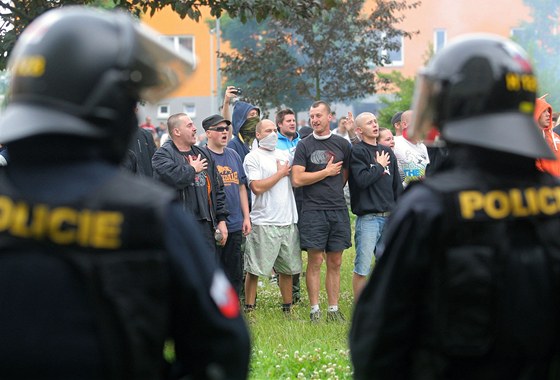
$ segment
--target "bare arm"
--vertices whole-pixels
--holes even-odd
[[[242,232],[245,237],[250,233],[252,229],[250,219],[250,215],[248,201],[248,197],[247,190],[246,186],[242,184],[239,188],[240,201],[243,218]]]
[[[356,133],[355,128],[356,128],[355,121],[351,112],[348,112],[346,128],[348,135],[349,138],[352,144],[356,144],[357,143],[361,141]]]
[[[231,121],[231,115],[230,108],[231,100],[236,96],[234,93],[230,92],[236,88],[233,86],[228,86],[226,89],[224,96],[223,102],[222,113],[223,118],[227,120]],[[231,140],[232,136],[232,128],[229,128],[228,135],[228,142]]]

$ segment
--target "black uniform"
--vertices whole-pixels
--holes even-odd
[[[465,148],[459,153],[455,151],[453,167],[413,187],[403,196],[386,228],[386,249],[356,307],[350,338],[350,344],[356,379],[545,379],[558,363],[560,276],[560,183],[548,175],[537,172],[532,159]]]
[[[212,372],[240,379],[247,376],[249,352],[249,336],[239,312],[238,300],[222,272],[213,263],[194,230],[199,227],[172,201],[168,190],[156,184],[141,181],[106,164],[83,162],[63,165],[12,166],[0,181],[0,209],[3,216],[0,228],[0,308],[0,378],[83,379],[156,379],[164,377],[163,346],[165,339],[174,339],[177,362],[171,372],[177,377],[187,374],[195,378],[211,378]]]
[[[37,18],[22,34],[10,56],[12,72],[9,103],[0,118],[0,141],[10,145],[11,163],[0,175],[0,379],[161,379],[165,378],[212,379],[243,379],[247,377],[249,356],[249,336],[239,310],[239,301],[224,274],[213,262],[192,217],[173,202],[174,193],[150,179],[138,177],[119,169],[133,133],[138,130],[135,109],[140,98],[156,103],[179,87],[181,76],[192,70],[192,62],[159,43],[159,36],[141,27],[127,14],[84,7],[61,7]],[[166,339],[172,341],[175,361],[167,365],[163,358]]]

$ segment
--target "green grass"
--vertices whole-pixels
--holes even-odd
[[[323,266],[320,299],[322,318],[320,323],[312,324],[309,319],[309,306],[304,277],[301,278],[301,287],[302,301],[294,306],[293,315],[287,319],[280,309],[281,300],[278,286],[265,278],[258,279],[262,284],[258,289],[257,307],[247,320],[252,338],[252,353],[249,379],[350,379],[352,375],[347,339],[353,305],[352,284],[352,276],[354,252],[353,247],[344,252],[341,273],[341,286],[339,306],[346,318],[346,323],[326,323],[325,318],[327,307],[326,292],[324,288],[325,271],[325,262]],[[304,252],[303,256],[304,268],[308,259]]]
[[[353,263],[355,253],[354,246],[344,252],[342,258],[339,307],[346,318],[345,323],[327,323],[325,319],[327,308],[326,292],[324,285],[326,264],[323,263],[321,280],[320,305],[323,316],[321,322],[314,324],[310,323],[309,314],[310,310],[305,283],[305,277],[301,276],[301,302],[294,306],[292,315],[288,318],[282,313],[280,292],[277,284],[271,282],[266,278],[260,278],[257,299],[257,308],[247,320],[252,339],[252,349],[249,380],[272,379],[352,379],[352,374],[347,339],[353,305],[352,281]],[[165,345],[164,356],[169,363],[174,360],[173,344],[169,342]],[[355,216],[350,213],[352,232],[352,238],[355,222]],[[307,262],[307,255],[303,253],[304,272]]]

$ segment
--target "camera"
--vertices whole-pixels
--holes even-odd
[[[242,89],[240,88],[236,88],[230,91],[232,92],[232,93],[239,96],[242,94]]]

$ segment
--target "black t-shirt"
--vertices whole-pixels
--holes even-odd
[[[324,140],[318,140],[313,136],[300,141],[296,148],[293,164],[305,167],[305,172],[316,172],[322,170],[326,167],[329,160],[334,157],[333,163],[343,161],[343,169],[347,170],[349,166],[351,147],[349,142],[345,139],[336,135],[332,135]],[[343,190],[345,184],[344,181],[343,170],[338,176],[330,176],[320,181],[308,186],[303,186],[303,210],[329,210],[346,209],[346,203]]]

